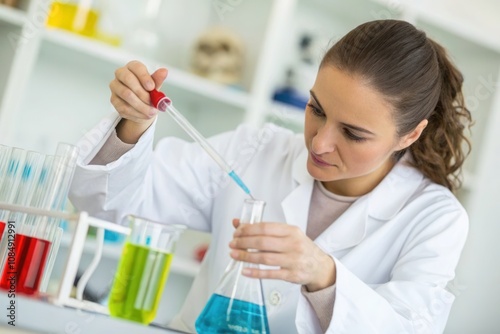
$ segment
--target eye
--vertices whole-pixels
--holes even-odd
[[[314,115],[319,117],[323,117],[325,116],[321,109],[317,108],[317,107],[310,103],[307,104],[307,105],[311,110]]]
[[[356,135],[350,130],[346,128],[345,130],[344,128],[344,133],[346,137],[350,140],[356,141],[357,142],[361,142],[366,140],[366,138],[362,137],[360,137]]]

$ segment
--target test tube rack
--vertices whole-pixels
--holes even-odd
[[[105,314],[109,314],[108,309],[102,305],[92,302],[84,300],[81,295],[76,298],[71,297],[71,293],[83,252],[88,231],[91,226],[97,229],[96,237],[98,242],[93,259],[80,279],[76,290],[83,291],[88,280],[92,275],[100,260],[102,255],[102,248],[104,236],[104,230],[111,231],[126,235],[130,235],[130,228],[99,219],[89,216],[87,212],[70,213],[58,211],[49,211],[36,208],[16,205],[0,202],[0,210],[23,213],[45,217],[55,218],[65,220],[70,224],[74,224],[74,230],[63,272],[56,294],[48,296],[47,300],[55,305],[64,306]]]

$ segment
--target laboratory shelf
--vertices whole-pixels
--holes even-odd
[[[200,263],[193,259],[189,258],[181,248],[179,244],[178,250],[175,254],[170,267],[171,272],[190,277],[195,277],[198,273],[200,269]],[[117,243],[105,242],[103,247],[102,258],[113,259],[117,260],[121,257],[122,251],[122,243]],[[97,241],[92,238],[87,238],[83,250],[84,254],[88,254],[93,255],[97,247]],[[71,244],[72,235],[65,233],[61,241],[61,247],[66,248]]]
[[[242,109],[246,108],[249,102],[249,97],[247,92],[211,81],[167,64],[148,59],[120,48],[114,47],[98,41],[61,30],[47,28],[43,34],[43,39],[47,41],[113,64],[117,67],[122,66],[134,59],[140,60],[152,68],[166,67],[169,71],[168,80],[169,84],[196,94]]]
[[[6,22],[19,26],[23,26],[28,21],[26,12],[22,10],[4,5],[0,5],[0,22]]]
[[[265,120],[287,128],[295,132],[302,132],[304,127],[304,109],[289,105],[281,102],[273,101],[270,109],[266,116]]]

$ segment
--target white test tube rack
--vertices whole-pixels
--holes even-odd
[[[48,211],[35,208],[4,203],[0,201],[0,210],[6,210],[12,212],[17,212],[66,220],[69,224],[75,224],[75,228],[73,232],[68,254],[56,296],[49,296],[48,300],[52,303],[61,306],[65,306],[97,312],[105,314],[109,314],[108,309],[102,305],[79,298],[72,298],[71,293],[83,252],[87,234],[90,226],[97,228],[97,234],[103,238],[104,230],[111,231],[126,235],[130,234],[131,228],[123,226],[89,216],[87,212],[71,213],[56,211]],[[94,258],[80,280],[82,284],[78,283],[78,289],[83,291],[87,282],[83,277],[90,277],[93,273],[102,256],[102,239],[94,254]]]

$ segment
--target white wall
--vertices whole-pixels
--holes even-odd
[[[499,138],[500,118],[500,95],[497,90],[496,99],[493,108],[495,112],[490,119],[489,126],[485,135],[483,149],[491,154],[482,155],[479,162],[480,167],[476,176],[477,193],[480,194],[471,199],[468,212],[470,217],[470,233],[461,260],[457,269],[457,278],[452,287],[457,296],[448,324],[446,334],[452,334],[473,333],[490,334],[500,333],[500,243],[498,239],[500,235],[500,177],[498,173],[500,162],[500,142]]]

